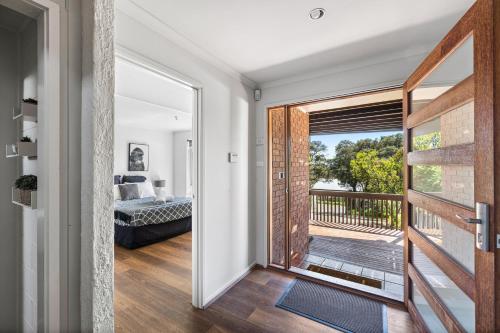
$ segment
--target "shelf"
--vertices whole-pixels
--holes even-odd
[[[7,144],[6,147],[6,157],[9,158],[24,156],[29,158],[32,159],[36,159],[37,155],[37,143],[35,142],[18,142],[14,144]]]
[[[14,188],[12,188],[12,203],[16,205],[24,207],[24,208],[37,209],[37,191],[24,191]]]
[[[14,108],[13,111],[13,118],[14,120],[22,118],[27,121],[37,122],[37,106],[36,104],[21,102],[21,107],[19,108]]]

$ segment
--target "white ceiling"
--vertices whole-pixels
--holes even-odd
[[[254,0],[250,1],[218,0],[205,1],[193,0],[118,0],[118,8],[130,10],[131,4],[182,37],[255,82],[263,83],[360,60],[398,52],[402,54],[408,53],[427,52],[435,45],[472,4],[474,0],[274,0]],[[308,16],[309,10],[316,7],[324,7],[327,11],[323,19],[314,22]]]
[[[177,131],[189,130],[192,126],[193,90],[189,87],[156,73],[117,57],[116,64],[115,103],[115,120],[118,125],[142,128],[154,130]]]

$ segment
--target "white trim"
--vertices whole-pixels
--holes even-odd
[[[192,215],[194,219],[192,226],[192,305],[197,308],[201,308],[203,304],[204,286],[204,264],[205,260],[204,255],[204,225],[203,221],[204,215],[204,190],[203,186],[204,182],[204,150],[203,130],[204,126],[202,108],[203,92],[202,88],[195,88],[195,94],[193,97],[193,101],[195,108],[193,111],[193,124],[192,129],[193,147],[193,176],[192,196],[193,200],[192,209]]]
[[[255,261],[254,261],[245,269],[237,275],[227,283],[212,294],[211,296],[207,297],[207,299],[203,307],[203,310],[207,308],[221,297],[233,287],[247,276],[257,265]]]
[[[192,133],[193,137],[193,191],[192,214],[192,303],[194,307],[201,308],[203,304],[204,276],[203,264],[204,262],[203,221],[204,211],[203,202],[204,192],[203,188],[204,170],[204,152],[203,127],[204,127],[202,107],[203,95],[203,90],[201,84],[195,80],[122,46],[116,45],[115,50],[116,57],[167,78],[188,86],[194,90],[193,103],[194,106],[193,115]]]
[[[269,204],[268,206],[269,195],[268,191],[269,175],[267,171],[270,163],[267,152],[267,148],[270,142],[268,127],[268,115],[267,110],[270,108],[282,105],[287,105],[312,101],[332,99],[347,97],[357,94],[374,92],[392,89],[401,88],[403,84],[404,80],[394,80],[392,81],[382,82],[365,86],[361,86],[340,90],[308,96],[277,101],[270,101],[257,108],[262,109],[265,115],[264,118],[264,131],[263,135],[265,143],[264,147],[263,160],[264,164],[263,169],[265,173],[264,177],[265,193],[263,199],[263,213],[264,227],[261,233],[257,233],[256,238],[259,238],[259,234],[263,235],[265,251],[263,251],[263,255],[256,258],[256,262],[266,268],[267,268],[269,260],[269,251],[267,251],[270,236],[268,231],[269,215]]]
[[[150,29],[162,35],[179,46],[184,49],[237,80],[248,87],[252,89],[256,88],[257,83],[245,76],[217,57],[205,49],[201,47],[188,38],[184,36],[152,13],[150,12],[133,0],[121,0],[116,3],[117,10],[146,26]]]
[[[310,102],[346,97],[356,94],[366,92],[375,92],[379,90],[392,89],[401,88],[404,82],[403,78],[394,80],[386,81],[375,84],[364,85],[337,90],[324,92],[301,96],[302,97],[266,101],[261,105],[256,108],[264,108],[264,110],[274,107],[287,104],[294,104],[306,102]]]
[[[141,54],[122,45],[117,42],[115,45],[115,50],[116,56],[123,60],[127,61],[133,64],[162,76],[193,88],[202,88],[201,83],[191,77],[185,75],[152,59]]]
[[[191,113],[184,110],[177,109],[169,107],[163,105],[150,102],[136,97],[132,97],[115,93],[115,97],[118,97],[129,101],[130,102],[134,102],[142,104],[145,106],[149,106],[151,107],[163,109],[163,110],[183,115],[192,115]]]
[[[372,58],[355,62],[349,62],[329,67],[326,69],[321,69],[309,72],[304,74],[294,75],[280,79],[263,82],[259,84],[259,88],[264,89],[292,84],[328,76],[335,74],[378,65],[388,63],[395,61],[419,56],[423,58],[434,48],[435,44],[430,44],[420,49],[411,52],[407,50],[395,52]]]

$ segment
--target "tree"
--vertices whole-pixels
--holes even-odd
[[[310,141],[309,168],[309,179],[311,188],[319,181],[328,179],[329,175],[328,160],[325,154],[327,150],[327,146],[320,141]]]
[[[388,158],[395,155],[398,152],[402,150],[403,136],[402,134],[397,134],[393,135],[387,136],[382,137],[376,144],[376,149],[379,151],[378,156],[382,158]]]
[[[442,192],[441,179],[442,181],[442,171],[441,166],[431,165],[415,165],[412,172],[413,178],[412,180],[413,184],[413,189],[423,192],[435,192],[437,193]]]
[[[356,152],[356,145],[351,141],[347,140],[343,140],[338,143],[335,149],[336,153],[335,157],[329,162],[329,167],[331,175],[338,180],[341,185],[350,187],[354,191],[356,191],[356,186],[358,182],[351,172],[350,165],[350,161],[355,158]]]
[[[441,136],[439,131],[429,133],[425,134],[416,136],[413,139],[413,150],[416,151],[426,150],[431,149],[440,148],[441,144]]]
[[[398,150],[394,155],[387,158],[381,158],[378,151],[374,150],[358,152],[355,159],[350,162],[352,173],[357,180],[363,191],[375,193],[402,193],[402,150]]]
[[[413,186],[415,190],[426,192],[442,192],[441,180],[442,178],[441,174],[442,172],[441,166],[431,165],[417,165],[413,167]],[[441,135],[440,131],[436,131],[416,136],[413,139],[413,150],[418,151],[434,149],[441,147]]]
[[[357,191],[359,186],[362,191],[388,193],[402,193],[402,146],[403,138],[402,133],[383,137],[378,140],[364,139],[354,142],[347,140],[340,141],[336,148],[336,155],[333,159],[329,161],[330,170],[330,174],[335,178],[344,186],[350,187],[353,191]],[[354,164],[351,163],[356,160]]]

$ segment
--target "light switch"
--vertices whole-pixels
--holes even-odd
[[[237,163],[239,160],[239,154],[237,153],[232,152],[228,153],[228,159],[229,163]]]
[[[264,167],[264,162],[262,161],[257,161],[256,164],[257,167]]]
[[[265,143],[265,138],[261,136],[260,136],[256,138],[256,144],[259,145],[264,145]]]

